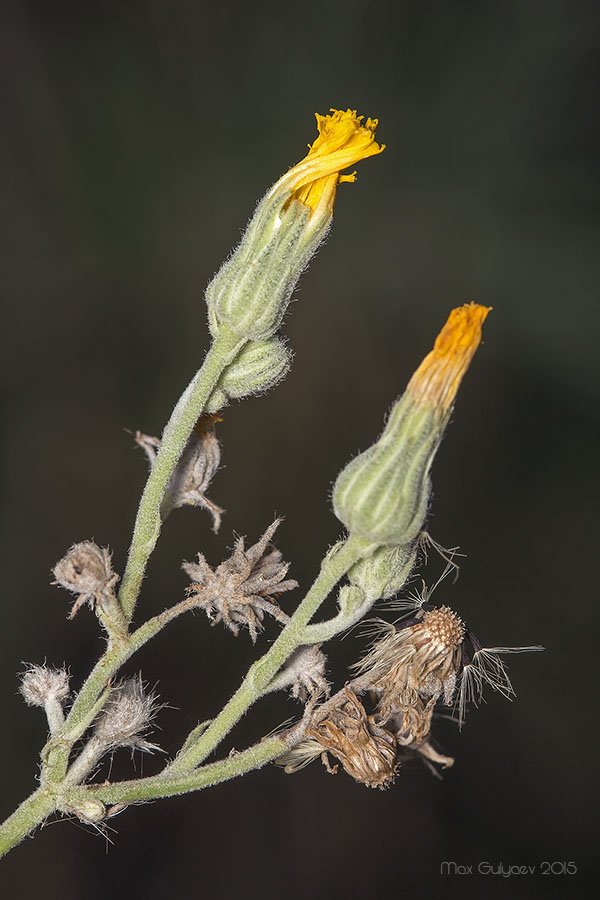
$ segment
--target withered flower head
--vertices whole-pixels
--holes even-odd
[[[193,581],[187,592],[197,601],[197,606],[204,610],[213,624],[223,621],[226,627],[237,635],[241,626],[247,626],[254,643],[266,612],[285,624],[290,619],[279,607],[276,601],[278,595],[297,587],[298,583],[293,579],[284,580],[290,564],[283,561],[282,554],[269,542],[282,520],[276,519],[257,543],[246,550],[243,536],[238,539],[231,557],[223,562],[214,571],[208,564],[203,554],[199,553],[197,563],[184,562],[182,567]]]
[[[48,701],[56,701],[62,704],[69,696],[69,678],[65,669],[56,670],[48,667],[31,664],[21,678],[20,692],[28,706],[44,707]]]
[[[55,584],[59,584],[67,590],[79,595],[68,618],[72,618],[83,603],[88,602],[92,605],[95,601],[102,603],[107,600],[112,600],[114,595],[113,589],[119,576],[115,574],[112,568],[110,551],[106,548],[101,548],[93,542],[87,541],[72,546],[65,556],[54,566],[53,573],[56,579]]]
[[[213,531],[217,533],[221,523],[221,515],[225,511],[206,496],[206,492],[219,467],[221,458],[220,446],[215,433],[215,424],[222,420],[215,414],[203,414],[197,421],[186,446],[169,480],[161,509],[161,515],[163,522],[172,510],[184,506],[199,506],[207,510],[213,517]],[[152,470],[161,444],[160,439],[136,431],[135,442],[144,450]]]
[[[383,623],[382,634],[356,668],[362,673],[370,673],[369,687],[377,697],[377,710],[380,721],[393,729],[397,734],[399,745],[416,746],[426,740],[429,734],[435,704],[442,695],[446,704],[451,704],[455,692],[456,680],[462,665],[462,644],[466,628],[458,615],[446,606],[422,611],[413,619],[395,626]]]
[[[145,740],[143,736],[148,729],[158,710],[156,695],[152,692],[146,693],[141,676],[125,679],[113,688],[106,703],[95,724],[94,737],[108,748],[129,747],[150,752],[159,748]]]
[[[315,723],[307,728],[308,739],[299,744],[278,760],[288,774],[295,772],[320,755],[327,770],[334,775],[339,766],[331,766],[328,758],[329,753],[339,760],[345,770],[353,779],[370,787],[384,789],[392,783],[397,766],[397,747],[394,735],[375,721],[374,716],[368,716],[362,704],[354,692],[347,685],[340,697],[340,702],[320,720],[315,715]]]
[[[455,612],[446,606],[434,607],[425,599],[413,604],[415,615],[396,624],[380,623],[378,630],[379,635],[361,662],[354,666],[360,674],[362,684],[367,686],[375,700],[377,720],[396,735],[399,745],[415,749],[437,762],[448,759],[435,754],[428,742],[435,705],[441,698],[446,706],[456,706],[459,728],[463,723],[468,702],[479,704],[485,682],[508,698],[514,692],[506,670],[499,657],[502,653],[538,650],[542,647],[484,648]]]

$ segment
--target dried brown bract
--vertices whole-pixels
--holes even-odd
[[[106,548],[101,548],[93,542],[87,541],[72,546],[65,556],[54,566],[53,573],[56,579],[55,584],[59,584],[67,590],[78,595],[68,618],[73,617],[83,603],[88,602],[92,607],[97,601],[102,607],[116,604],[114,586],[120,577],[112,569],[110,551]]]
[[[301,742],[277,762],[285,766],[286,773],[295,772],[320,755],[324,765],[331,774],[336,774],[338,765],[331,766],[328,753],[337,758],[347,773],[358,782],[374,788],[387,788],[393,781],[397,767],[397,744],[394,735],[375,721],[374,716],[368,716],[362,704],[351,688],[347,686],[340,694],[340,702],[319,721],[317,709],[313,724],[306,729],[308,740]]]
[[[298,583],[293,579],[284,580],[290,564],[284,562],[281,553],[269,542],[282,520],[277,518],[257,543],[246,550],[243,536],[238,538],[232,555],[214,570],[208,564],[203,554],[198,553],[198,563],[183,562],[182,567],[193,581],[187,591],[197,602],[197,606],[205,611],[212,623],[223,622],[234,634],[238,634],[240,626],[247,626],[254,643],[266,612],[282,623],[287,623],[290,619],[279,607],[276,601],[278,595],[297,587]]]

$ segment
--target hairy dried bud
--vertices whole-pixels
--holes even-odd
[[[73,814],[82,822],[86,824],[97,824],[107,817],[107,811],[105,805],[97,799],[88,798],[82,799],[65,807],[64,812],[69,814]]]
[[[152,692],[146,694],[141,677],[134,677],[117,684],[111,691],[109,697],[95,724],[94,735],[98,742],[108,748],[127,747],[148,751],[158,749],[157,745],[149,743],[143,738],[158,710],[156,695]]]
[[[213,532],[218,532],[224,510],[206,496],[206,492],[219,467],[221,458],[220,446],[215,433],[215,424],[221,420],[217,415],[205,414],[199,418],[169,481],[161,508],[161,515],[163,522],[172,510],[184,506],[199,506],[205,509],[213,516]],[[138,431],[135,435],[135,441],[144,450],[152,470],[161,444],[160,438],[149,436]]]
[[[362,704],[352,690],[347,685],[338,705],[319,721],[315,718],[315,723],[306,730],[308,740],[302,742],[278,760],[287,773],[295,772],[320,754],[325,768],[334,775],[339,767],[329,765],[328,752],[339,760],[347,773],[358,782],[371,787],[386,788],[393,782],[397,765],[397,747],[394,735],[376,722],[373,716],[368,716]]]
[[[112,569],[110,551],[106,548],[101,548],[93,542],[87,541],[72,546],[65,556],[54,566],[53,573],[56,579],[55,583],[75,594],[79,595],[70,613],[69,618],[73,617],[83,603],[88,602],[91,606],[96,602],[103,606],[115,603],[114,587],[119,577]]]
[[[183,562],[182,567],[193,581],[187,592],[197,601],[197,607],[204,610],[213,624],[222,622],[237,636],[240,626],[248,626],[253,643],[261,626],[266,612],[284,624],[290,619],[279,607],[276,601],[277,596],[298,586],[295,580],[284,580],[289,567],[282,559],[282,554],[269,542],[282,520],[277,518],[257,543],[246,550],[243,536],[238,539],[231,557],[212,570],[202,553],[198,553],[198,563]]]
[[[70,693],[69,686],[69,678],[65,669],[56,670],[45,666],[31,665],[21,678],[20,691],[27,705],[43,707],[50,701],[56,701],[62,705],[68,698]]]
[[[329,696],[329,685],[326,678],[326,666],[327,660],[325,655],[320,649],[320,645],[315,644],[311,646],[303,646],[296,649],[289,658],[283,671],[290,678],[291,688],[291,696],[304,702],[310,697],[314,699],[321,695]]]

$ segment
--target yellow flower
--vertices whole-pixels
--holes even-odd
[[[282,191],[291,192],[291,196],[309,207],[313,214],[332,213],[338,184],[342,182],[354,182],[356,174],[340,174],[343,170],[368,157],[382,152],[386,145],[375,142],[375,130],[379,120],[368,118],[363,125],[363,116],[357,116],[356,110],[332,110],[330,115],[316,115],[319,134],[306,156],[275,184],[268,196]]]
[[[445,414],[453,403],[462,379],[481,340],[481,327],[491,308],[474,303],[470,303],[454,309],[436,340],[432,351],[427,355],[410,380],[407,390],[418,403],[424,403],[434,407]]]

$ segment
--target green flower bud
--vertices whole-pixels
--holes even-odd
[[[304,159],[279,179],[260,203],[238,247],[210,284],[206,293],[211,334],[216,337],[222,324],[226,323],[237,335],[253,340],[264,340],[273,335],[279,327],[298,279],[327,232],[331,222],[338,183],[355,181],[355,174],[342,174],[343,170],[363,159],[381,152],[385,146],[375,143],[374,136],[378,120],[369,118],[364,124],[354,110],[332,110],[333,115],[317,116],[319,134]]]
[[[282,341],[275,339],[264,341],[251,341],[245,345],[233,362],[226,368],[208,402],[206,410],[211,413],[223,407],[232,399],[239,399],[246,396],[267,391],[285,377],[290,367],[291,355]]]
[[[417,553],[415,543],[399,546],[382,546],[378,548],[369,556],[356,563],[348,572],[348,578],[351,584],[361,589],[371,600],[388,599],[399,592],[408,579],[415,565]]]
[[[402,545],[412,542],[424,526],[431,489],[429,471],[451,415],[453,402],[463,376],[481,339],[481,326],[489,310],[477,304],[468,304],[453,311],[432,350],[412,377],[405,393],[393,407],[382,436],[374,445],[350,462],[338,477],[333,490],[334,512],[350,532],[377,544]]]
[[[298,280],[328,229],[331,217],[324,217],[322,228],[308,227],[311,216],[310,209],[300,202],[285,195],[272,199],[266,198],[259,206],[238,248],[217,274],[207,289],[206,294],[211,332],[215,337],[222,323],[227,323],[235,333],[252,340],[266,340],[278,330]]]

